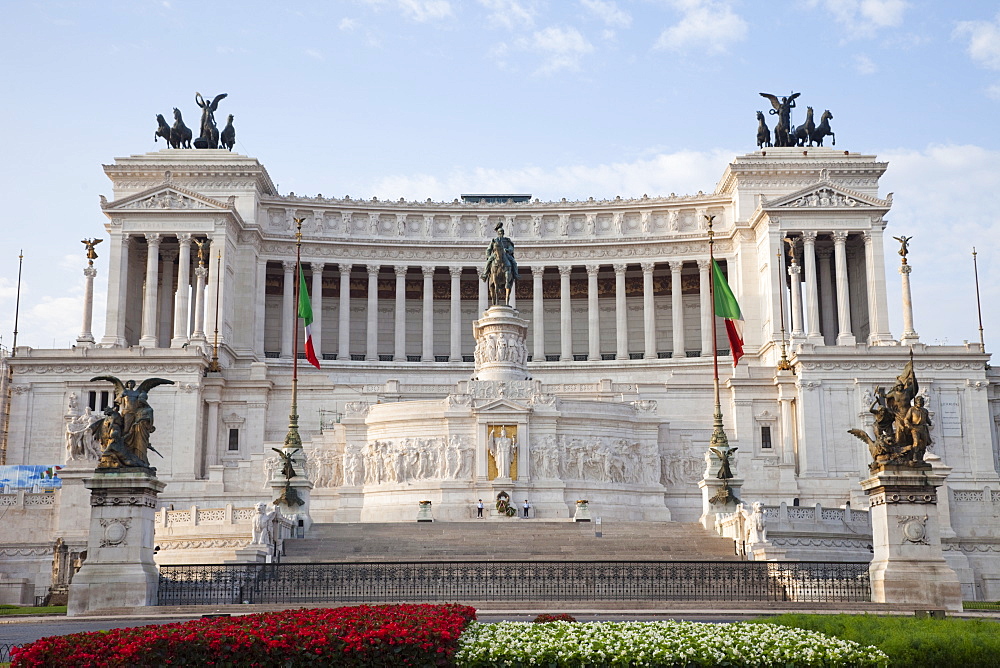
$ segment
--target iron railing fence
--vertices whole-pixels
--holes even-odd
[[[22,647],[20,644],[6,643],[0,643],[0,664],[11,663],[12,651],[16,648]]]
[[[730,562],[688,561],[657,562],[573,561],[486,562],[450,561],[440,562],[293,563],[160,566],[158,605],[299,604],[334,602],[555,601],[738,601],[867,602],[871,600],[868,563],[734,561]]]

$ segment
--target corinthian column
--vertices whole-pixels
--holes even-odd
[[[533,348],[532,361],[545,361],[544,344],[544,323],[543,284],[544,266],[539,266],[531,267],[533,286],[532,292],[533,298],[533,320],[532,324],[533,334]]]
[[[671,272],[671,300],[673,343],[672,358],[686,358],[686,345],[684,327],[684,317],[683,294],[682,277],[683,261],[670,261],[669,265]]]
[[[570,276],[572,270],[572,266],[559,266],[558,269],[560,276],[560,317],[561,321],[560,338],[561,348],[560,361],[573,361],[572,346]]]
[[[97,272],[92,260],[84,270],[85,282],[85,293],[84,297],[82,330],[77,339],[77,346],[82,347],[93,347],[94,343],[94,338],[92,332],[93,302],[93,285]]]
[[[178,253],[178,278],[174,301],[174,319],[173,336],[171,342],[171,348],[181,348],[188,340],[189,331],[188,324],[190,289],[190,253],[192,238],[191,233],[182,233],[177,235],[179,248]],[[259,299],[263,300],[264,290],[263,285],[259,286],[260,295]]]
[[[324,263],[315,262],[311,262],[311,304],[313,313],[312,336],[314,349],[318,359],[323,360],[322,347],[323,300],[322,284],[323,272],[325,267]]]
[[[147,241],[147,253],[146,274],[143,304],[141,336],[139,343],[139,347],[156,347],[158,342],[157,331],[157,308],[158,290],[157,286],[158,272],[159,248],[161,237],[159,233],[146,233],[145,237]]]
[[[701,356],[712,356],[717,344],[712,339],[712,319],[714,315],[711,292],[710,278],[709,274],[711,267],[710,261],[706,259],[697,260],[699,271],[700,309],[701,337]]]
[[[806,326],[808,343],[823,345],[823,340],[820,328],[817,283],[816,258],[815,245],[817,235],[816,232],[802,232],[805,275],[806,307]]]
[[[600,267],[596,265],[586,265],[588,281],[588,361],[601,360],[598,290],[598,275]]]
[[[367,309],[366,355],[365,359],[369,361],[378,361],[378,278],[380,270],[380,265],[368,265]]]
[[[352,265],[345,263],[338,266],[340,274],[340,283],[338,311],[339,318],[338,325],[338,360],[345,361],[351,361],[350,348],[350,310],[351,306],[350,285]]]
[[[109,256],[109,277],[107,301],[105,333],[101,341],[102,346],[111,347],[122,347],[128,345],[125,338],[126,308],[129,278],[129,251],[132,244],[132,239],[130,235],[124,233],[119,235],[111,235],[111,246]]]
[[[435,267],[431,266],[422,266],[423,282],[423,301],[422,322],[423,326],[422,337],[422,346],[421,361],[427,362],[431,362],[435,361],[434,354],[433,317],[434,319],[433,302],[433,279]]]
[[[450,348],[449,361],[456,362],[462,362],[461,347],[461,301],[460,282],[462,271],[462,266],[453,266],[449,268],[450,280]]]
[[[848,275],[846,251],[846,241],[849,233],[845,231],[837,231],[833,233],[834,243],[834,255],[836,278],[836,289],[839,325],[839,330],[837,338],[837,345],[854,346],[856,342],[851,323]]]
[[[641,266],[643,278],[643,308],[644,330],[644,359],[657,359],[656,339],[654,290],[653,281],[654,262],[642,262]]]
[[[281,327],[281,340],[280,357],[291,359],[293,355],[293,341],[296,313],[296,306],[294,302],[294,272],[296,265],[295,261],[282,261],[283,273],[283,293]]]
[[[405,280],[408,268],[407,266],[394,266],[395,280],[395,312],[394,335],[394,361],[406,361],[405,345],[406,341],[406,309]]]
[[[791,340],[798,343],[804,336],[802,324],[801,276],[801,267],[797,264],[793,257],[793,262],[789,265],[788,270],[790,278],[792,309],[792,323]]]
[[[205,316],[205,294],[206,278],[208,274],[207,268],[200,261],[198,266],[195,270],[196,281],[195,292],[194,321],[193,331],[191,337],[191,341],[198,344],[198,347],[203,348],[206,341],[204,329]]]
[[[898,272],[901,274],[903,331],[899,344],[906,346],[919,342],[919,337],[917,333],[914,329],[911,294],[909,276],[912,270],[904,255]]]
[[[627,264],[613,264],[615,275],[616,323],[616,360],[628,360],[628,344],[627,311],[625,288],[625,275]]]

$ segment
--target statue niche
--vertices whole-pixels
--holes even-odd
[[[490,425],[487,432],[488,476],[490,480],[508,477],[513,480],[517,480],[518,474],[518,450],[517,425]]]

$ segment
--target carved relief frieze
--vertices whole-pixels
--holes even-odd
[[[127,538],[131,522],[131,518],[116,518],[106,519],[102,518],[99,521],[104,530],[100,542],[100,547],[123,547],[128,545]]]
[[[134,506],[141,507],[156,508],[157,502],[157,496],[154,494],[142,492],[129,493],[128,490],[94,490],[91,495],[91,506],[97,507],[104,506]]]

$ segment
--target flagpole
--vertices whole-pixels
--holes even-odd
[[[980,291],[978,275],[977,254],[975,247],[972,248],[972,253],[974,269],[975,283],[979,331],[979,336],[982,353],[985,353],[984,333],[983,326],[981,307]],[[986,369],[990,369],[990,366],[987,362]]]
[[[289,428],[282,448],[289,449],[301,448],[302,444],[298,429],[297,397],[298,337],[298,308],[300,296],[301,248],[301,241],[302,235],[301,231],[303,219],[295,218],[296,228],[296,266],[294,295],[295,311],[293,334],[293,369],[291,406],[289,418]]]
[[[214,332],[213,353],[211,361],[208,367],[207,371],[212,372],[221,372],[218,360],[219,322],[220,302],[220,293],[222,276],[221,275],[221,250],[217,252],[216,282],[215,309],[215,325]]]
[[[784,290],[782,286],[779,301],[781,332],[781,357],[777,365],[777,371],[790,370],[791,366],[786,354],[786,334],[784,314]],[[776,253],[780,277],[784,275],[782,264],[782,252]]]
[[[7,458],[9,425],[10,419],[10,406],[12,398],[13,368],[8,360],[6,364],[4,384],[2,431],[0,435],[0,465],[5,465]],[[23,248],[19,253],[19,261],[15,308],[12,346],[10,352],[10,358],[16,357],[20,297],[23,261]]]
[[[723,471],[728,470],[729,456],[729,444],[725,433],[721,406],[718,364],[717,335],[717,318],[715,310],[714,251],[714,238],[713,223],[715,216],[706,216],[710,256],[710,299],[712,311],[712,334],[714,398],[713,431],[710,441],[710,447],[715,449],[722,454],[720,474],[723,484],[723,488],[717,498],[724,503],[728,502],[733,496],[727,480],[733,475],[724,476]]]

